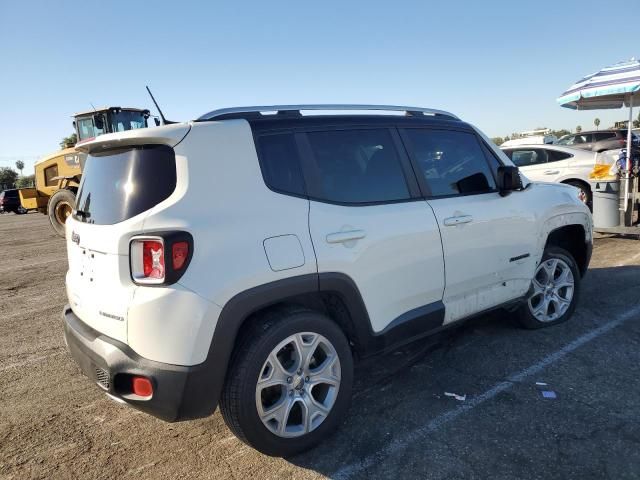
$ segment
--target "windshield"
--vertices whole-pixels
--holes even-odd
[[[562,145],[566,145],[571,140],[572,136],[570,135],[565,135],[556,141],[555,144]]]
[[[124,110],[117,113],[109,113],[110,123],[110,132],[118,132],[142,128],[147,126],[146,120],[141,112],[137,111],[128,111]]]
[[[75,219],[87,223],[106,225],[118,223],[148,210],[170,196],[176,185],[176,176],[175,155],[172,148],[162,145],[148,145],[140,147],[112,150],[89,155],[86,160],[76,204]]]

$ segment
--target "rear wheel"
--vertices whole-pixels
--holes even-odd
[[[520,306],[517,312],[521,324],[526,328],[535,329],[557,324],[568,320],[576,306],[580,289],[580,274],[575,261],[569,252],[559,247],[551,246],[546,248],[542,259],[535,272],[526,302]]]
[[[67,218],[71,215],[75,201],[75,194],[71,191],[66,189],[62,189],[53,194],[48,203],[48,214],[51,225],[57,234],[63,237],[65,236],[65,225]]]
[[[346,414],[350,401],[353,376],[353,361],[346,337],[338,326],[322,314],[307,310],[298,309],[271,313],[247,332],[234,355],[227,377],[220,404],[224,420],[235,435],[252,447],[270,456],[291,456],[315,446],[337,427]]]
[[[589,186],[579,181],[568,181],[567,184],[576,187],[579,191],[578,195],[580,200],[592,210],[592,194],[591,190]]]
[[[28,213],[28,210],[21,206],[19,206],[15,211],[16,214],[21,215]]]

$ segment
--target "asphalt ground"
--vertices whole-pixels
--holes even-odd
[[[198,421],[168,424],[110,400],[78,371],[64,345],[61,324],[66,264],[64,242],[53,234],[44,215],[0,215],[0,479],[28,478],[137,479],[290,479],[330,478],[335,479],[463,479],[640,478],[640,240],[602,237],[596,240],[593,257],[575,316],[566,324],[535,331],[521,330],[506,313],[481,317],[442,336],[366,362],[357,368],[357,383],[349,416],[337,433],[316,449],[291,459],[265,457],[231,436],[219,413]],[[544,398],[542,391],[554,392],[556,398]],[[464,401],[445,395],[446,391],[464,397]]]

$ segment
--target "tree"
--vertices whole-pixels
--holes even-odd
[[[16,181],[16,188],[34,187],[35,185],[35,176],[33,173],[32,175],[22,176]]]
[[[557,137],[558,139],[562,137],[571,133],[569,130],[565,129],[560,129],[558,130],[553,130],[551,131],[551,135],[553,135]]]
[[[582,130],[582,128],[579,124],[576,128],[576,133],[580,133]]]
[[[64,137],[59,144],[61,149],[62,148],[69,148],[74,146],[77,142],[77,135],[74,131],[74,133],[67,137]]]
[[[22,177],[22,172],[24,168],[24,162],[20,160],[17,160],[15,164],[17,169],[20,170],[20,174]]]
[[[597,131],[600,124],[600,120],[599,118],[595,118],[594,121],[594,126],[595,124]]]
[[[18,173],[9,167],[0,167],[0,189],[4,189],[13,188],[18,177]]]
[[[500,146],[505,140],[501,137],[494,137],[490,139],[492,140],[492,141],[495,145]]]
[[[639,113],[637,118],[638,119],[633,121],[633,127],[636,128],[640,128],[640,113]]]

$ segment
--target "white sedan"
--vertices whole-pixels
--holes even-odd
[[[539,145],[521,145],[502,148],[505,153],[531,181],[566,183],[574,186],[580,190],[580,199],[591,207],[592,194],[589,182],[589,176],[596,162],[596,153],[554,145]]]

